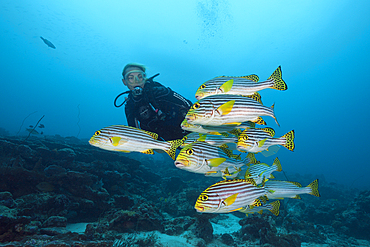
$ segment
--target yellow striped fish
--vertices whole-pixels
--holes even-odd
[[[276,216],[280,215],[279,214],[280,205],[280,201],[278,200],[271,203],[269,203],[263,202],[261,206],[251,206],[249,205],[239,210],[239,212],[245,213],[248,217],[249,214],[257,213],[262,214],[263,210],[267,210],[271,212]]]
[[[266,182],[264,186],[265,188],[268,192],[266,195],[268,199],[280,199],[289,198],[300,199],[300,194],[309,194],[313,195],[317,197],[321,197],[320,196],[318,189],[318,179],[316,179],[307,186],[302,188],[301,184],[297,183],[298,182],[284,181],[270,180]]]
[[[202,192],[196,201],[195,208],[197,212],[210,213],[226,213],[236,211],[242,209],[248,205],[259,206],[262,204],[258,198],[266,194],[266,190],[262,187],[257,187],[255,183],[252,179],[236,179],[234,180],[225,180],[212,185]]]
[[[248,95],[252,95],[256,92],[264,89],[269,88],[280,90],[287,90],[287,86],[282,77],[282,73],[280,65],[267,80],[262,82],[258,82],[259,78],[255,75],[243,76],[237,77],[223,76],[217,77],[206,82],[199,87],[195,95],[196,99],[199,100],[205,97],[216,94],[223,94]]]
[[[286,147],[288,150],[293,151],[295,147],[294,140],[294,130],[291,131],[279,138],[273,138],[275,131],[271,128],[248,128],[241,133],[238,138],[237,149],[242,152],[250,152],[255,153],[260,152],[267,149],[271,146],[276,145],[280,145]]]
[[[157,134],[136,128],[128,126],[122,125],[111,125],[113,126],[105,127],[98,131],[90,138],[89,143],[94,146],[98,147],[102,149],[113,151],[128,152],[139,152],[147,154],[154,154],[153,149],[162,150],[168,153],[171,158],[175,161],[175,155],[177,147],[181,146],[182,140],[165,141],[161,141],[157,140],[158,136]]]
[[[185,118],[181,124],[181,127],[183,130],[200,133],[206,134],[219,135],[224,135],[225,132],[231,132],[236,129],[243,129],[253,127],[255,127],[255,123],[249,121],[241,123],[240,125],[231,125],[216,126],[200,125],[192,124],[188,123],[186,119]],[[264,124],[266,123],[261,123]]]
[[[257,183],[255,184],[260,184],[265,181],[266,181],[270,178],[275,178],[272,176],[272,172],[277,171],[282,171],[282,167],[280,162],[278,158],[276,157],[272,165],[270,166],[264,163],[255,164],[251,164],[248,168],[245,175],[245,178],[252,178]]]
[[[224,144],[230,143],[235,144],[235,148],[236,148],[236,144],[238,140],[238,137],[232,134],[226,133],[223,134],[225,135],[219,135],[205,134],[193,132],[189,134],[184,137],[184,141],[181,147],[185,147],[184,146],[192,143],[198,141],[202,141],[212,145],[220,147]]]
[[[279,125],[274,113],[274,105],[271,107],[267,107],[252,99],[239,95],[211,95],[196,102],[189,110],[185,118],[186,118],[187,122],[191,124],[216,126],[223,125],[239,125],[244,122],[251,121],[258,124],[263,124],[263,120],[260,116],[269,116],[275,119],[276,123]]]
[[[247,158],[242,161],[229,157],[232,155],[226,153],[225,150],[220,148],[221,147],[214,146],[205,142],[195,142],[185,146],[180,152],[177,157],[175,162],[175,166],[180,169],[186,170],[190,172],[203,174],[207,176],[221,177],[228,178],[236,177],[239,173],[241,171],[241,167],[249,163],[249,158]]]

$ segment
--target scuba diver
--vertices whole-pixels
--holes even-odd
[[[160,139],[167,141],[179,139],[182,139],[188,132],[181,129],[181,123],[185,117],[189,109],[192,105],[192,102],[172,90],[153,80],[158,74],[146,79],[146,69],[144,65],[133,63],[129,63],[124,68],[122,74],[123,78],[122,81],[124,85],[128,87],[129,91],[124,92],[117,96],[114,102],[116,107],[121,107],[125,102],[125,112],[128,125],[134,127],[153,132],[158,134]],[[122,104],[118,105],[116,103],[119,97],[128,93],[128,96]]]

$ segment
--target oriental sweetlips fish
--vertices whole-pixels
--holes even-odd
[[[271,212],[276,216],[280,215],[279,214],[280,202],[281,201],[277,200],[271,203],[267,203],[265,199],[261,206],[251,206],[249,205],[237,211],[244,213],[248,216],[248,214],[252,214],[258,212],[256,213],[262,214],[263,210],[267,210]]]
[[[244,122],[240,124],[231,124],[219,126],[202,125],[190,124],[185,118],[181,124],[182,129],[187,131],[201,133],[205,134],[220,135],[224,135],[225,132],[232,132],[236,129],[243,129],[253,127],[255,127],[255,123],[254,123],[250,121]]]
[[[227,213],[240,210],[249,205],[258,206],[263,205],[258,198],[266,194],[266,190],[262,187],[257,187],[253,179],[236,179],[234,180],[225,180],[217,183],[208,187],[205,191],[201,193],[196,202],[195,206],[196,212],[211,213]]]
[[[268,199],[278,199],[289,198],[300,199],[300,194],[309,194],[313,195],[317,197],[321,197],[320,196],[318,189],[318,179],[316,179],[307,186],[302,188],[301,184],[300,184],[296,182],[286,181],[270,180],[266,182],[264,186],[268,192],[266,195]]]
[[[218,125],[239,125],[244,122],[251,121],[258,124],[265,124],[265,123],[261,116],[269,116],[275,119],[276,123],[279,125],[274,113],[274,105],[271,107],[267,107],[254,100],[244,96],[238,95],[211,95],[200,100],[193,104],[185,117],[188,123],[192,124],[217,126]]]
[[[268,88],[276,89],[282,91],[287,90],[287,86],[282,77],[282,73],[280,65],[267,80],[262,82],[258,82],[259,79],[257,75],[241,76],[240,77],[222,76],[216,77],[206,82],[199,87],[195,95],[196,99],[199,100],[210,95],[219,94],[223,94],[246,95],[252,95],[256,92]]]
[[[271,146],[276,145],[280,145],[286,147],[288,150],[293,151],[295,147],[294,140],[294,130],[291,131],[279,138],[273,138],[275,131],[271,128],[248,128],[241,133],[238,138],[237,149],[242,152],[250,152],[255,153],[260,152],[267,149]]]
[[[311,194],[318,197],[320,196],[318,189],[318,180],[314,181],[306,187],[299,187],[300,184],[294,182],[284,181],[274,181],[270,180],[258,187],[253,179],[236,179],[232,180],[225,180],[212,185],[202,192],[196,201],[195,208],[198,212],[209,213],[225,213],[242,210],[242,211],[246,209],[246,207],[252,208],[263,205],[259,198],[264,197],[270,199],[299,198],[299,194]]]
[[[270,178],[274,178],[272,174],[272,172],[277,171],[282,171],[282,167],[280,162],[278,158],[276,157],[272,165],[270,166],[264,163],[255,164],[251,164],[248,168],[245,174],[245,178],[252,178],[257,183],[255,184],[260,184],[266,181]]]
[[[232,134],[226,133],[222,134],[224,135],[219,135],[205,134],[193,132],[185,136],[183,144],[181,145],[182,147],[197,141],[202,141],[215,146],[222,146],[223,144],[232,143],[236,145],[238,138],[238,137]]]
[[[165,141],[161,141],[157,140],[158,136],[157,134],[136,128],[128,126],[122,125],[111,125],[113,126],[105,127],[98,131],[96,131],[89,141],[91,145],[107,150],[125,152],[139,152],[147,154],[154,154],[153,149],[162,150],[169,154],[169,155],[175,161],[175,155],[177,147],[181,146],[182,140]]]
[[[241,170],[241,167],[245,166],[250,162],[249,158],[247,158],[242,161],[230,157],[234,157],[229,151],[216,146],[214,146],[205,142],[195,142],[185,146],[185,147],[181,150],[176,159],[175,164],[176,167],[190,172],[203,174],[207,176],[211,176],[228,178],[232,178],[237,176]]]

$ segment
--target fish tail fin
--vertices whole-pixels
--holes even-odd
[[[176,149],[181,146],[182,142],[183,144],[183,139],[177,139],[179,140],[175,140],[169,141],[170,145],[169,149],[165,150],[166,153],[174,160],[175,160],[176,153]]]
[[[269,204],[273,207],[270,209],[268,210],[270,211],[276,216],[280,215],[279,214],[280,202],[279,200],[275,201]]]
[[[291,130],[291,131],[282,136],[281,138],[285,138],[286,140],[285,144],[281,145],[287,148],[288,150],[293,151],[295,147],[295,145],[294,141],[295,135],[294,130]]]
[[[275,108],[275,102],[271,107],[271,108],[273,112],[273,116],[272,116],[275,120],[276,124],[280,127],[280,126],[275,115],[274,106]]]
[[[308,185],[307,187],[311,188],[311,192],[309,194],[313,195],[317,197],[321,197],[320,196],[318,189],[318,179],[315,180]]]
[[[279,66],[268,79],[273,81],[274,82],[271,88],[283,91],[287,90],[287,84],[285,82],[282,78],[282,73],[281,66]]]
[[[253,153],[247,153],[249,154],[245,157],[248,158],[250,161],[249,160],[250,164],[257,164],[261,162],[257,161],[257,159],[255,158],[255,154]]]
[[[276,157],[273,163],[273,165],[276,165],[277,166],[277,170],[278,172],[282,171],[282,167],[280,162],[278,158],[279,157]]]

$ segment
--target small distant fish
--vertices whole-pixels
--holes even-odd
[[[261,184],[261,183],[266,181],[270,178],[274,178],[272,174],[272,172],[277,171],[282,171],[282,167],[280,162],[278,158],[276,157],[272,165],[270,166],[264,163],[255,164],[251,164],[247,170],[245,176],[245,178],[253,178],[256,183],[257,184]]]
[[[288,150],[293,151],[295,147],[294,140],[294,130],[291,131],[279,138],[273,138],[275,131],[271,128],[248,128],[241,133],[238,138],[237,149],[242,152],[250,152],[255,153],[260,152],[267,149],[271,146],[276,145],[280,145],[286,147]]]
[[[276,216],[280,215],[279,214],[280,205],[280,201],[278,200],[271,203],[269,203],[263,202],[261,206],[251,206],[249,205],[239,210],[239,212],[245,213],[246,215],[256,213],[262,214],[263,210],[267,210],[271,212]]]
[[[224,95],[220,94],[218,95],[211,95],[200,100],[193,104],[185,117],[188,123],[192,124],[217,126],[232,125],[239,125],[244,122],[251,121],[258,124],[266,124],[260,116],[269,116],[275,119],[276,123],[279,125],[274,113],[274,105],[267,107],[250,98],[239,95]]]
[[[199,100],[205,97],[216,94],[225,94],[248,95],[252,95],[258,91],[269,88],[280,90],[287,90],[287,86],[282,77],[282,73],[280,65],[267,80],[262,82],[258,82],[259,78],[257,75],[252,75],[236,77],[226,76],[220,76],[210,80],[201,85],[198,89],[195,95],[196,99]]]
[[[318,189],[318,179],[316,179],[307,186],[302,188],[301,184],[297,183],[298,182],[284,181],[270,180],[266,182],[264,186],[265,188],[268,192],[266,195],[268,199],[280,199],[289,198],[300,199],[300,194],[309,194],[313,195],[317,197],[321,197],[320,196]]]
[[[33,128],[33,125],[29,125],[29,128]]]
[[[239,173],[242,167],[249,163],[249,158],[247,158],[242,161],[237,160],[235,155],[230,154],[230,151],[221,148],[204,142],[195,142],[185,146],[180,152],[177,157],[175,162],[175,166],[180,169],[186,170],[190,172],[203,174],[207,176],[230,178],[236,177]]]
[[[261,206],[262,204],[258,198],[266,194],[266,190],[262,187],[257,187],[253,179],[237,179],[233,180],[225,180],[217,183],[208,187],[205,191],[201,193],[196,202],[195,206],[196,212],[209,213],[227,213],[240,210],[249,205],[257,206]]]
[[[38,131],[32,128],[26,128],[26,132],[27,131],[32,134],[37,134],[35,135],[40,134]]]
[[[56,48],[50,41],[46,39],[41,36],[40,37],[46,45],[50,47],[51,48],[56,49]]]
[[[45,128],[46,127],[42,124],[38,124],[40,125],[37,127],[41,128]]]
[[[169,155],[175,161],[175,155],[177,147],[181,146],[182,140],[175,140],[166,142],[157,140],[158,136],[157,134],[136,128],[128,126],[122,125],[111,125],[113,126],[105,127],[98,131],[90,138],[89,143],[94,146],[107,150],[125,152],[139,152],[147,154],[154,154],[153,150],[162,150],[169,154]]]

